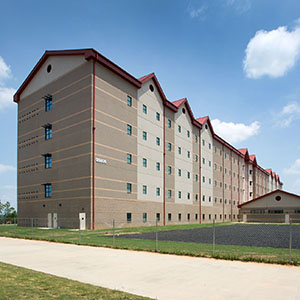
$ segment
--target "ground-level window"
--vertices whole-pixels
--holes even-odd
[[[198,214],[195,214],[195,220],[198,220]]]
[[[189,222],[190,218],[190,213],[188,213],[187,215],[187,219]]]
[[[203,214],[202,217],[203,220],[205,220],[205,214]]]
[[[143,213],[143,221],[144,223],[147,222],[147,213]]]
[[[179,213],[178,216],[178,221],[181,221],[181,213]]]
[[[156,213],[156,220],[159,221],[160,221],[160,213]]]
[[[172,214],[170,213],[168,213],[168,221],[171,221],[172,217]]]
[[[283,214],[283,210],[280,210],[276,209],[278,210],[272,209],[274,210],[268,210],[268,213],[271,214]]]
[[[128,212],[127,215],[127,223],[131,223],[132,221],[132,213]]]

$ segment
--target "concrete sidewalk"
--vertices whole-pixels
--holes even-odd
[[[152,253],[81,246],[51,243],[47,242],[5,238],[0,237],[0,261],[19,266],[91,284],[163,300],[218,299],[283,299],[300,300],[300,267],[296,267],[251,263],[235,262],[200,258],[166,255]]]

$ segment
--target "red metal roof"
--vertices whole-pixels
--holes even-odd
[[[197,120],[202,126],[208,119],[209,121],[209,116],[204,116],[206,117],[197,118]]]

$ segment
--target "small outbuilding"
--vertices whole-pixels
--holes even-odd
[[[253,222],[276,223],[289,223],[291,218],[293,223],[300,223],[300,196],[295,194],[280,190],[276,190],[256,198],[252,200],[239,205],[240,213],[240,220],[244,222]]]

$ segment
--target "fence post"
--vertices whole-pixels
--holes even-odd
[[[213,221],[213,247],[212,252],[214,258],[215,252],[215,218]]]
[[[289,263],[292,264],[292,254],[291,249],[292,251],[292,220],[290,217],[289,224],[290,229],[289,232]]]
[[[113,248],[115,248],[115,219],[113,219]]]
[[[14,218],[14,236],[16,236],[16,218]]]
[[[31,218],[31,227],[32,239],[33,237],[33,218]]]
[[[155,252],[158,252],[158,220],[156,217],[156,241]]]

